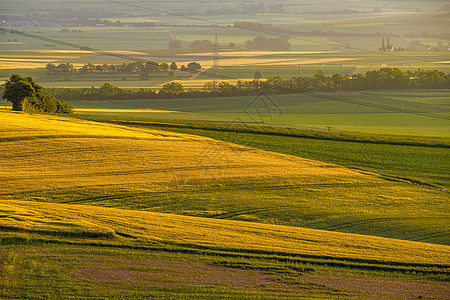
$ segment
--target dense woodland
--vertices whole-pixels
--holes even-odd
[[[294,77],[287,79],[278,76],[265,80],[239,81],[234,85],[227,82],[221,82],[217,84],[213,82],[208,83],[200,90],[186,90],[180,83],[174,82],[167,83],[159,90],[142,88],[138,90],[125,89],[106,83],[98,88],[47,88],[47,91],[59,99],[70,100],[83,99],[102,100],[149,99],[192,98],[230,96],[240,96],[257,95],[263,90],[269,94],[283,94],[300,92],[331,91],[387,90],[392,89],[450,89],[450,75],[443,72],[419,69],[413,72],[403,72],[396,68],[383,68],[375,71],[369,71],[364,75],[360,74],[350,75],[335,74],[331,76],[327,76],[320,72],[311,77]]]

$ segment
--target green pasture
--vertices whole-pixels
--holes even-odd
[[[234,78],[253,79],[255,71],[259,71],[263,74],[263,79],[267,79],[269,77],[281,76],[284,78],[288,78],[302,76],[312,76],[321,71],[328,76],[338,73],[341,74],[353,74],[355,67],[339,64],[334,65],[330,64],[324,65],[323,64],[317,65],[312,65],[290,64],[292,65],[270,66],[263,65],[259,66],[252,65],[243,67],[222,67],[219,73],[219,78]],[[211,79],[211,75],[201,75],[196,78],[199,79]]]
[[[95,49],[108,50],[125,50],[148,49],[166,49],[171,38],[167,28],[132,28],[110,27],[86,27],[74,28],[83,30],[84,32],[77,32],[63,33],[59,32],[62,28],[46,27],[30,31],[26,28],[13,28],[16,30],[29,32],[36,35],[77,45],[91,47]],[[68,48],[48,42],[20,36],[12,36],[8,34],[2,34],[0,37],[0,42],[3,42],[2,46],[2,50],[30,50],[45,49],[49,50],[64,49]],[[15,43],[7,44],[8,39],[17,39],[19,44]]]
[[[136,100],[122,101],[103,101],[98,104],[87,101],[70,101],[75,107],[104,108],[123,108],[164,110],[198,114],[200,119],[216,117],[220,120],[226,119],[231,123],[243,121],[254,122],[263,122],[269,125],[288,126],[302,128],[312,128],[324,130],[345,131],[368,133],[442,137],[448,137],[450,122],[439,117],[448,118],[448,91],[408,91],[378,92],[370,91],[362,93],[355,92],[349,93],[325,93],[274,95],[269,96],[191,99]],[[371,105],[380,105],[397,111],[392,111],[371,107]],[[402,113],[402,110],[408,110],[414,113]],[[113,114],[120,117],[121,113]],[[257,108],[261,105],[266,108]],[[127,117],[133,116],[127,113]],[[349,103],[344,101],[353,101]]]

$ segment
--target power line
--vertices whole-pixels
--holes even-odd
[[[59,40],[49,38],[24,32],[0,27],[0,31],[12,34],[24,36],[30,38],[39,40],[52,43],[57,44],[68,47],[88,51],[94,52],[100,54],[111,56],[128,60],[133,60],[137,62],[144,62],[142,63],[148,62],[147,60],[135,58],[132,58],[129,56],[121,54],[97,49],[87,46],[83,46]]]
[[[421,112],[416,110],[399,108],[394,107],[380,104],[370,103],[361,103],[360,101],[349,99],[339,98],[335,96],[329,95],[321,95],[307,94],[310,96],[322,99],[341,102],[358,105],[362,105],[368,107],[375,108],[383,110],[388,110],[394,112],[411,114],[428,117],[445,120],[450,120],[450,117],[445,116],[436,114],[430,113]]]
[[[429,117],[446,120],[450,120],[450,117],[408,109],[402,109],[380,104],[367,103],[356,100],[339,98],[331,95],[326,95],[308,94],[308,96],[321,99],[352,104],[385,110],[400,113],[405,113]],[[127,55],[104,51],[89,47],[66,42],[36,35],[15,30],[3,28],[0,27],[0,31],[23,36],[57,44],[72,48],[84,50],[120,58],[133,61],[145,63],[149,62],[148,60],[140,59]],[[260,85],[265,88],[291,94],[300,93],[304,93],[304,91],[281,87],[274,87],[264,82],[260,82]],[[216,78],[215,74],[206,72],[201,74],[211,78]],[[221,75],[217,75],[217,77],[226,80],[235,79],[232,77]]]
[[[162,14],[170,15],[191,20],[199,21],[222,26],[229,26],[229,24],[222,23],[217,21],[209,20],[201,18],[188,16],[180,14],[174,13],[169,12],[147,7],[129,3],[115,0],[104,0],[111,3],[118,4],[151,11],[156,12]],[[277,36],[282,37],[298,40],[309,42],[311,43],[329,46],[336,46],[336,44],[328,43],[300,37],[285,34],[277,33],[272,31],[254,28],[249,28],[235,23],[233,27],[245,30]],[[374,51],[370,50],[357,48],[348,46],[340,46],[346,49],[355,50],[368,53],[392,57],[400,58],[408,60],[414,60],[422,62],[431,62],[424,59],[408,56],[404,56],[391,53],[387,54],[387,52]]]

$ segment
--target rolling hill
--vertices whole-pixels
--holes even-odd
[[[446,191],[382,177],[372,173],[358,171],[327,163],[245,147],[196,136],[156,130],[99,123],[58,116],[0,112],[1,122],[0,150],[3,154],[0,163],[0,198],[6,200],[19,200],[90,205],[178,214],[219,219],[227,219],[365,234],[393,238],[447,244],[449,234],[447,221],[448,195]]]

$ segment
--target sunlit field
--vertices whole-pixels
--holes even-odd
[[[126,1],[72,2],[51,0],[33,1],[3,1],[0,8],[0,102],[0,299],[387,299],[450,299],[450,228],[449,217],[450,161],[450,105],[449,4],[444,1],[325,0],[308,3],[299,0],[285,1]]]
[[[196,114],[198,120],[215,120],[232,123],[247,122],[263,122],[267,125],[272,125],[299,128],[366,133],[390,134],[449,138],[450,121],[443,119],[449,116],[449,110],[448,99],[450,95],[446,90],[417,91],[377,91],[330,93],[306,93],[286,95],[274,95],[258,97],[232,97],[193,99],[170,99],[111,101],[71,101],[79,110],[79,114],[106,115],[120,117],[156,119],[192,119],[192,114]],[[274,113],[258,115],[253,110],[249,111],[246,107],[250,106],[256,102],[260,103],[269,103]],[[156,115],[151,110],[177,111],[178,115],[171,113]],[[431,117],[418,114],[402,113],[401,110],[415,111],[430,114]],[[370,107],[374,104],[380,104],[397,111],[393,111]],[[133,109],[152,109],[145,111],[133,111]],[[345,103],[348,99],[355,103]],[[131,110],[118,110],[127,107]]]
[[[1,175],[4,181],[0,190],[2,197],[8,199],[23,199],[60,203],[87,204],[174,213],[206,217],[232,219],[370,234],[399,238],[447,243],[448,232],[444,212],[447,206],[445,190],[412,185],[406,181],[380,177],[377,173],[363,172],[313,160],[258,150],[196,136],[144,128],[109,125],[75,119],[50,116],[36,116],[18,113],[2,112],[2,148],[5,160],[1,162]],[[382,226],[372,226],[378,222],[382,222]]]

